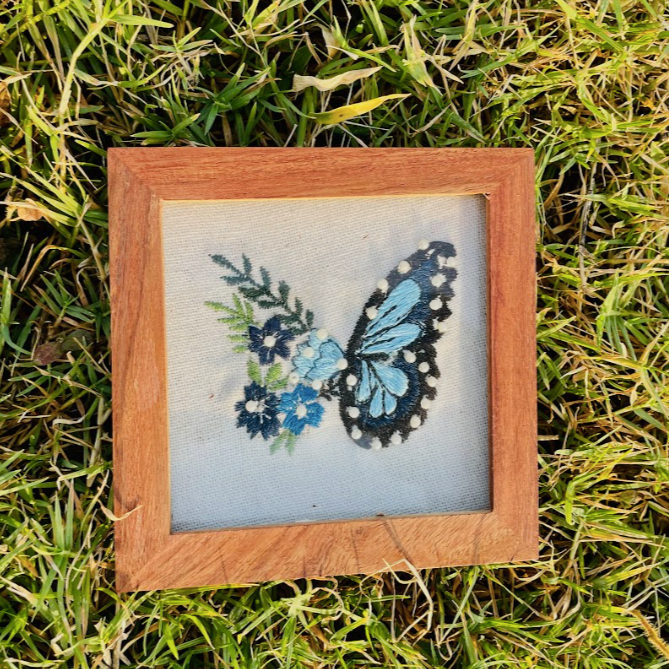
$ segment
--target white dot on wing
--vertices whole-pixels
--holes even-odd
[[[443,274],[439,273],[437,274],[431,278],[431,282],[433,286],[438,288],[439,287],[446,281],[446,277]]]

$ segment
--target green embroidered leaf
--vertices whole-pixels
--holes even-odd
[[[267,372],[265,379],[265,384],[270,390],[275,391],[285,388],[287,384],[287,379],[282,377],[282,364],[277,363],[272,365]]]
[[[246,281],[245,277],[241,276],[234,276],[232,277],[223,277],[227,284],[230,285],[239,285],[245,282]]]
[[[247,346],[245,345],[237,345],[233,347],[232,351],[235,353],[243,353],[247,351]]]
[[[261,288],[253,286],[244,286],[240,288],[241,294],[246,298],[252,300],[257,301],[259,297],[265,294],[265,291]]]
[[[229,323],[229,329],[238,332],[244,332],[248,330],[248,325],[244,322],[239,322],[233,319],[219,319],[219,322],[224,322]]]
[[[260,272],[264,288],[269,288],[271,285],[271,279],[268,271],[263,267],[261,267]]]
[[[252,276],[253,266],[248,256],[242,255],[243,269],[238,268],[224,256],[212,255],[212,260],[231,273],[220,277],[229,285],[238,286],[239,292],[246,302],[235,303],[234,309],[220,305],[219,309],[227,312],[238,319],[236,331],[241,331],[239,323],[243,322],[247,325],[255,324],[251,302],[266,310],[281,309],[284,314],[277,314],[293,333],[299,335],[305,333],[313,326],[313,314],[307,311],[303,318],[303,305],[299,299],[295,299],[293,308],[290,304],[290,288],[286,282],[280,281],[277,287],[277,293],[273,292],[270,273],[263,267],[259,268],[260,282]],[[223,321],[227,323],[232,325],[232,321]]]
[[[270,454],[274,454],[276,452],[281,449],[281,448],[287,440],[290,434],[292,434],[288,430],[284,430],[277,436],[273,442],[270,447]]]
[[[225,268],[233,271],[238,272],[232,263],[223,256],[219,255],[210,256],[215,263]]]
[[[247,373],[249,378],[260,385],[264,385],[263,384],[262,376],[260,366],[258,362],[252,358],[249,358],[247,365]]]
[[[268,386],[277,380],[281,377],[282,368],[280,363],[274,363],[268,370],[265,378],[265,382]]]
[[[275,307],[277,303],[273,300],[268,300],[260,298],[261,299],[257,299],[257,303],[261,308],[270,309]]]
[[[288,383],[288,379],[286,378],[282,378],[280,379],[270,386],[268,386],[270,390],[275,391],[277,391],[285,389]]]
[[[288,436],[286,440],[286,444],[285,445],[286,449],[291,456],[294,451],[295,445],[297,438],[295,434],[287,430]]]
[[[283,447],[285,447],[290,456],[294,452],[297,439],[296,435],[289,430],[285,429],[274,440],[270,447],[270,453],[273,454]]]
[[[233,273],[232,276],[223,276],[222,278],[230,285],[237,285],[245,282],[251,279],[252,266],[250,261],[245,255],[243,258],[244,269],[243,271],[239,269],[225,257],[220,255],[214,255],[210,256],[215,263],[229,270]]]
[[[285,304],[289,303],[288,302],[288,297],[290,290],[289,286],[282,280],[278,285],[278,290],[281,301]]]
[[[252,325],[257,325],[254,320],[254,316],[252,306],[247,302],[240,299],[236,292],[232,296],[234,307],[228,306],[219,302],[205,302],[205,305],[216,311],[223,312],[227,315],[217,320],[227,325],[229,330],[228,338],[235,343],[244,342],[248,342],[248,328]],[[233,352],[240,352],[240,346],[233,347]]]
[[[230,308],[222,304],[223,303],[207,301],[205,305],[211,308],[216,311],[222,311],[231,312]]]

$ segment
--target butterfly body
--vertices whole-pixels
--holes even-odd
[[[350,437],[361,447],[377,449],[402,442],[425,421],[430,404],[436,395],[436,380],[440,377],[434,345],[443,334],[445,321],[451,313],[447,303],[453,295],[451,283],[456,277],[455,269],[446,265],[447,260],[455,255],[453,245],[443,242],[432,242],[417,251],[391,271],[368,300],[350,338],[345,354],[346,372],[339,375],[340,415]]]

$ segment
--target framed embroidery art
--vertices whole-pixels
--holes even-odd
[[[119,590],[183,587],[400,569],[524,560],[537,553],[534,219],[533,157],[530,151],[515,149],[273,149],[143,148],[110,150],[110,234],[114,392],[114,444],[117,580]]]

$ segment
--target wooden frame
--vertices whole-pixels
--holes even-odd
[[[406,561],[418,568],[527,560],[538,556],[538,523],[536,443],[534,167],[530,149],[330,149],[136,148],[109,150],[112,341],[114,380],[114,442],[116,537],[117,589],[125,591],[375,572]],[[487,195],[489,384],[492,511],[483,513],[399,517],[171,534],[170,518],[165,322],[160,203],[169,200],[222,200],[251,198],[318,197],[482,193]]]

